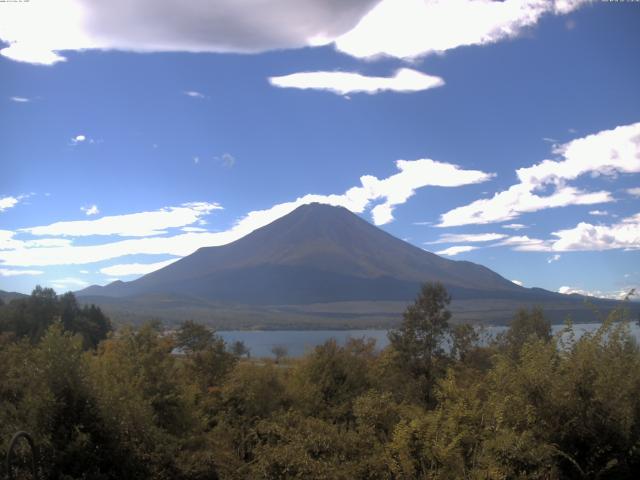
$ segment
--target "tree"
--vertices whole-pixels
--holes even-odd
[[[235,365],[237,358],[231,353],[226,350],[224,340],[205,326],[191,321],[186,321],[180,327],[175,337],[175,345],[183,350],[186,355],[185,365],[203,391],[219,384],[222,379]]]
[[[498,339],[499,343],[505,348],[510,351],[512,355],[518,355],[524,344],[531,340],[538,339],[548,343],[552,338],[551,323],[545,319],[543,311],[540,307],[534,307],[530,312],[526,309],[521,309],[517,311],[508,331]]]
[[[275,356],[275,360],[276,364],[279,364],[288,354],[288,350],[285,346],[281,345],[275,345],[271,350],[272,354]]]
[[[203,325],[190,320],[182,323],[176,334],[175,342],[177,347],[182,349],[187,353],[191,353],[203,350],[210,346],[214,339],[214,334],[210,329]]]
[[[234,355],[238,357],[242,357],[246,355],[248,358],[250,355],[250,350],[245,344],[243,341],[238,340],[233,343],[231,347],[231,351]]]
[[[449,329],[450,312],[446,307],[450,304],[451,298],[442,284],[438,282],[428,282],[423,284],[420,293],[413,304],[408,307],[403,315],[403,320],[399,329],[390,331],[388,335],[392,348],[398,352],[400,362],[421,385],[424,398],[427,404],[431,403],[433,386],[435,386],[437,362],[444,357],[443,344],[444,337]]]
[[[83,348],[95,348],[99,342],[105,339],[112,328],[110,321],[99,308],[93,305],[80,308],[75,296],[70,291],[58,297],[53,289],[37,286],[29,297],[14,300],[2,308],[2,314],[0,318],[0,331],[8,332],[18,339],[27,338],[33,343],[37,343],[52,324],[59,320],[64,330],[73,333],[79,333],[83,338]]]
[[[369,366],[374,355],[375,342],[362,339],[349,339],[344,346],[340,346],[333,337],[317,347],[294,367],[290,387],[290,391],[293,399],[298,408],[308,414],[336,422],[348,424],[354,422],[353,408],[353,401],[370,388],[369,375]]]
[[[465,362],[471,352],[477,345],[479,340],[479,336],[473,325],[467,323],[455,325],[451,330],[451,356],[456,359]]]

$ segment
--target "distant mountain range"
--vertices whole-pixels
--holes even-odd
[[[7,303],[15,299],[25,298],[28,296],[26,295],[21,293],[15,292],[9,292],[1,290],[0,291],[0,300],[1,300],[5,303]]]
[[[460,319],[499,323],[507,322],[519,306],[541,305],[556,322],[570,314],[591,315],[581,296],[560,294],[536,288],[523,288],[485,267],[468,261],[453,261],[423,250],[392,236],[344,208],[318,204],[310,204],[299,207],[289,214],[228,245],[202,248],[175,263],[130,282],[117,281],[105,286],[91,286],[76,293],[80,300],[100,305],[110,314],[122,320],[134,320],[143,316],[172,321],[193,318],[211,323],[221,328],[260,327],[264,328],[347,327],[387,326],[398,320],[403,309],[416,295],[423,281],[441,281],[454,299],[452,310]],[[616,301],[593,300],[600,307],[613,307]]]

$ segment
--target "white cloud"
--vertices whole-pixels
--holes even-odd
[[[513,224],[508,224],[502,225],[502,228],[516,230],[516,231],[519,230],[523,229],[528,228],[526,225],[515,223],[511,223]]]
[[[612,201],[610,194],[604,191],[594,192],[586,192],[573,187],[565,186],[558,186],[552,194],[544,196],[535,194],[532,185],[520,184],[511,187],[505,191],[499,192],[489,199],[480,199],[464,206],[455,208],[441,215],[441,223],[437,226],[446,227],[474,224],[485,224],[511,220],[515,219],[523,213],[533,212],[549,208],[554,208],[572,205],[587,205],[603,203]]]
[[[581,222],[572,228],[552,232],[552,238],[544,240],[525,236],[515,236],[504,239],[497,243],[496,246],[510,246],[519,251],[561,252],[574,251],[598,251],[618,249],[635,250],[640,249],[640,213],[626,218],[619,222],[609,225],[595,225],[585,222]]]
[[[197,156],[194,156],[193,158],[194,164],[199,164],[200,160],[201,159]]]
[[[634,124],[619,126],[611,130],[607,130],[576,139],[555,148],[554,153],[560,155],[562,160],[546,160],[531,167],[519,169],[516,173],[523,184],[540,185],[575,179],[584,174],[589,173],[593,176],[610,175],[618,173],[640,173],[640,122]]]
[[[479,247],[474,246],[464,245],[458,246],[453,246],[443,250],[435,252],[439,255],[455,256],[456,255],[474,250],[475,250]]]
[[[85,142],[86,140],[87,142],[87,137],[84,135],[80,134],[71,138],[70,143],[70,145],[75,146]]]
[[[500,241],[494,246],[509,246],[514,247],[514,250],[525,251],[549,251],[548,241],[543,240],[529,237],[525,235],[523,236],[515,236],[509,237]]]
[[[12,208],[19,203],[20,199],[20,197],[6,196],[8,197],[4,197],[0,198],[0,212],[2,212],[11,208]]]
[[[110,276],[117,276],[142,275],[147,274],[171,264],[180,259],[179,258],[176,258],[165,261],[148,264],[133,263],[129,264],[118,264],[100,269],[100,273]]]
[[[44,248],[63,247],[70,246],[72,242],[68,239],[54,238],[44,238],[25,240],[20,240],[15,238],[16,232],[5,230],[0,230],[0,250],[11,250],[29,248]]]
[[[551,234],[557,239],[551,241],[551,250],[557,251],[594,250],[627,249],[640,249],[640,213],[633,216],[625,218],[621,222],[610,225],[593,225],[586,222],[581,222],[574,228],[557,231]]]
[[[79,273],[84,274],[88,274],[91,273],[87,270],[79,270]]]
[[[605,216],[609,215],[609,213],[608,211],[598,210],[592,210],[588,212],[588,213],[593,216]]]
[[[523,282],[519,280],[511,280],[512,282],[513,283],[519,286],[523,286]]]
[[[14,96],[10,97],[10,100],[17,103],[27,103],[31,101],[29,98],[17,96]]]
[[[192,98],[206,99],[205,98],[207,97],[205,95],[197,91],[183,91],[183,94]]]
[[[219,232],[198,232],[192,231],[168,237],[148,236],[163,233],[168,227],[182,227],[203,220],[198,217],[220,206],[216,204],[192,203],[157,211],[103,218],[91,221],[59,222],[48,226],[27,228],[21,230],[35,235],[56,234],[71,236],[104,235],[138,236],[147,238],[131,239],[95,245],[70,245],[56,249],[32,248],[21,247],[6,251],[0,251],[0,264],[19,266],[77,264],[84,264],[113,259],[127,255],[146,254],[164,254],[181,257],[187,255],[204,246],[217,246],[227,244],[289,213],[299,206],[315,202],[344,207],[360,214],[374,202],[380,202],[370,210],[374,221],[378,225],[393,221],[393,207],[404,203],[414,194],[416,189],[429,186],[454,187],[481,182],[491,178],[490,174],[474,170],[464,170],[457,166],[428,159],[421,159],[413,161],[399,160],[395,164],[400,172],[383,179],[370,175],[360,177],[360,185],[351,188],[342,194],[321,195],[307,194],[293,201],[275,205],[269,209],[250,212],[228,230]]]
[[[626,190],[627,193],[631,195],[636,197],[640,197],[640,187],[633,187],[635,188],[630,188]]]
[[[576,289],[568,286],[562,286],[558,289],[558,293],[565,294],[575,294],[586,295],[590,295],[589,293],[585,291],[580,289]]]
[[[494,233],[482,233],[480,234],[445,234],[440,236],[437,240],[430,242],[425,242],[428,244],[451,243],[480,242],[485,242],[498,240],[508,237],[504,234]]]
[[[570,295],[571,294],[577,294],[585,296],[618,300],[624,299],[629,293],[633,287],[626,288],[615,291],[609,291],[607,292],[599,290],[586,290],[578,288],[567,286],[562,286],[558,289],[558,293]]]
[[[8,269],[0,268],[0,276],[5,277],[18,276],[25,275],[32,276],[41,275],[45,272],[38,270],[20,270]]]
[[[112,0],[108,2],[77,0],[32,0],[28,2],[5,2],[0,20],[0,39],[10,44],[0,54],[13,60],[45,65],[51,65],[65,60],[64,52],[92,49],[112,49],[140,52],[229,52],[252,53],[270,50],[322,45],[335,41],[338,49],[357,58],[384,54],[402,58],[410,58],[469,45],[482,45],[517,36],[526,28],[534,26],[544,14],[564,14],[576,8],[587,0],[508,0],[501,2],[486,0],[312,0],[215,0],[192,0],[188,2],[173,0]]]
[[[372,210],[373,221],[377,225],[388,223],[393,219],[392,213],[395,206],[405,203],[414,194],[416,189],[428,186],[455,187],[465,185],[479,183],[489,180],[494,175],[475,170],[463,170],[456,165],[444,163],[428,159],[423,159],[414,161],[398,160],[396,165],[400,172],[383,180],[379,180],[372,176],[361,176],[362,187],[357,194],[365,194],[369,200],[385,199],[384,203],[375,206]]]
[[[275,86],[285,88],[312,89],[327,90],[340,95],[363,92],[373,94],[383,91],[410,92],[420,91],[444,85],[444,80],[439,77],[428,75],[418,71],[406,68],[396,70],[394,77],[375,77],[362,75],[357,73],[343,72],[329,72],[325,71],[296,73],[284,76],[269,78],[270,83]]]
[[[32,0],[27,3],[3,4],[3,14],[0,18],[0,38],[11,45],[0,51],[3,56],[19,61],[48,65],[66,60],[62,52],[67,50],[108,49],[142,52],[184,51],[189,52],[242,52],[247,53],[286,48],[295,48],[327,43],[354,27],[360,19],[378,0],[245,0],[241,3],[236,0],[192,0],[188,2],[173,0],[112,0],[108,2],[73,0]]]
[[[67,290],[73,288],[80,288],[88,286],[88,282],[78,278],[72,277],[66,277],[55,280],[53,280],[51,284],[53,288],[60,290]]]
[[[543,15],[548,13],[563,14],[575,9],[585,1],[521,0],[506,0],[501,2],[488,0],[383,0],[366,15],[355,28],[338,38],[335,43],[339,50],[350,55],[361,58],[383,55],[407,59],[438,53],[464,46],[488,44],[518,36],[526,28],[535,25]]]
[[[596,133],[556,147],[553,152],[563,158],[559,160],[545,160],[530,167],[516,170],[520,182],[488,199],[480,199],[464,206],[455,208],[443,214],[439,226],[445,227],[472,224],[483,224],[511,220],[518,217],[523,213],[571,205],[589,205],[613,201],[611,194],[605,191],[587,192],[567,185],[568,182],[588,173],[594,176],[640,172],[640,122]],[[554,188],[550,195],[542,195],[537,192],[548,187]]]
[[[99,235],[111,235],[139,237],[166,234],[166,229],[186,226],[196,222],[201,217],[208,214],[213,210],[222,208],[217,203],[195,202],[193,203],[185,203],[178,207],[168,207],[153,211],[113,216],[108,216],[95,220],[57,222],[49,225],[21,229],[22,232],[27,232],[36,235],[55,235],[77,237]]]
[[[91,216],[96,215],[100,213],[98,208],[95,204],[88,207],[84,207],[84,206],[80,208],[87,216]]]
[[[557,261],[560,260],[561,256],[560,254],[555,254],[547,259],[547,263],[549,263],[549,264]]]

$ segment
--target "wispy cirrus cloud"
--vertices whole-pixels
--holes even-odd
[[[464,243],[469,242],[473,243],[478,242],[486,242],[499,240],[507,237],[507,234],[493,233],[482,233],[478,234],[443,234],[437,240],[425,243],[427,244],[454,243]]]
[[[183,95],[193,98],[201,99],[205,99],[208,97],[202,93],[197,91],[191,90],[187,90],[189,91],[182,91]]]
[[[467,205],[455,208],[443,214],[439,226],[443,227],[476,224],[485,224],[512,220],[524,213],[573,205],[589,205],[610,202],[614,200],[611,194],[606,191],[588,192],[567,184],[583,175],[602,176],[614,175],[618,173],[640,173],[640,122],[599,132],[558,146],[552,151],[561,158],[554,160],[547,159],[530,167],[517,169],[516,173],[520,182],[488,199],[479,199]],[[553,188],[549,195],[542,193],[545,188]]]
[[[508,224],[502,225],[502,228],[507,229],[515,230],[517,231],[523,229],[528,228],[527,226],[523,224],[513,223],[512,224]]]
[[[465,245],[460,245],[458,246],[454,246],[435,252],[437,255],[453,256],[475,250],[479,247],[475,246]]]
[[[364,93],[373,94],[385,91],[404,92],[413,92],[426,90],[444,85],[444,80],[440,77],[428,75],[412,69],[403,68],[396,71],[392,77],[384,77],[366,76],[358,73],[334,71],[334,72],[321,71],[296,73],[288,75],[269,78],[269,82],[276,87],[287,88],[325,90],[341,95],[346,95],[352,93]]]
[[[49,225],[24,228],[19,231],[37,235],[46,235],[78,237],[101,235],[109,235],[139,237],[158,235],[167,233],[167,229],[181,227],[195,223],[202,217],[217,209],[223,208],[215,203],[195,202],[183,204],[177,207],[168,207],[157,210],[123,215],[107,216],[94,220],[89,220],[58,222]]]
[[[555,254],[547,259],[547,263],[549,263],[549,264],[560,260],[561,256],[560,254]]]
[[[163,268],[179,260],[181,258],[175,258],[169,260],[158,262],[145,264],[137,263],[118,264],[106,267],[100,269],[100,273],[110,276],[121,277],[121,276],[142,275],[150,273],[161,268]]]
[[[12,102],[19,103],[28,103],[32,100],[30,98],[18,96],[13,96],[9,98]]]
[[[28,270],[10,269],[0,268],[0,276],[3,277],[26,276],[35,276],[44,274],[44,272],[40,270]]]

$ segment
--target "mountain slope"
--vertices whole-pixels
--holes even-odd
[[[299,304],[353,300],[402,300],[412,298],[420,281],[438,280],[463,297],[476,296],[489,292],[502,296],[523,295],[527,291],[482,266],[473,263],[447,260],[406,243],[373,226],[344,208],[317,204],[303,205],[291,213],[229,245],[203,248],[173,264],[131,282],[116,282],[105,287],[91,287],[77,294],[122,297],[152,293],[181,294],[234,303],[259,304]]]
[[[563,295],[536,288],[523,288],[483,266],[470,262],[445,259],[397,239],[343,208],[317,204],[303,205],[285,216],[228,245],[202,248],[175,263],[130,282],[117,281],[104,287],[93,286],[76,293],[80,297],[104,307],[109,313],[130,317],[143,314],[178,321],[185,318],[198,318],[233,326],[236,319],[251,322],[242,326],[261,326],[261,319],[270,319],[271,325],[297,325],[309,319],[316,327],[350,325],[358,318],[359,326],[380,325],[398,318],[405,305],[414,298],[423,281],[441,281],[455,299],[452,307],[468,320],[482,320],[504,323],[519,306],[541,305],[559,322],[569,313],[585,311],[584,297]],[[602,306],[612,306],[613,302],[596,301]]]
[[[25,298],[28,296],[27,295],[15,292],[9,292],[1,290],[0,291],[0,300],[1,300],[5,303],[9,303],[11,300],[16,299]]]

